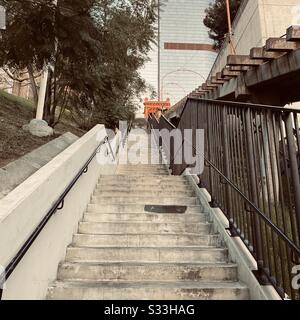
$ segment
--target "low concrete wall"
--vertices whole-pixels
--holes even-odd
[[[19,159],[10,163],[4,167],[0,169],[0,199],[5,196],[34,173],[49,162],[60,153],[68,147],[78,139],[78,137],[71,133],[66,133],[61,136],[57,138],[29,153]]]
[[[104,126],[98,125],[46,165],[35,173],[7,196],[0,201],[0,265],[6,266],[15,255],[54,203],[87,161],[102,139],[107,135]],[[71,243],[73,234],[77,230],[78,224],[86,208],[99,177],[100,173],[115,173],[116,164],[101,166],[95,157],[89,167],[88,172],[81,177],[65,199],[64,208],[53,216],[6,283],[6,288],[3,292],[3,300],[18,299],[44,299],[49,284],[56,279],[58,263],[64,259],[67,246]],[[106,147],[102,146],[101,151],[104,158],[109,156],[106,151]],[[113,142],[115,148],[117,143]]]

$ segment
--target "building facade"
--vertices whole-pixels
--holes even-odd
[[[211,39],[208,36],[208,29],[204,26],[203,21],[205,14],[205,9],[208,7],[211,0],[160,0],[160,37],[159,46],[154,46],[149,56],[151,61],[147,63],[141,74],[154,91],[160,94],[160,101],[170,98],[172,106],[205,80],[209,73],[217,55],[213,48]],[[151,96],[151,89],[147,94]]]
[[[286,29],[292,25],[300,25],[300,0],[244,0],[233,23],[233,44],[236,54],[241,55],[249,55],[251,48],[264,46],[268,38],[277,37],[285,37]],[[222,47],[211,70],[210,75],[214,75],[225,67],[227,63],[227,56],[233,52],[227,38]],[[291,107],[300,108],[300,102],[296,102],[287,106]]]
[[[267,39],[273,37],[283,37],[285,34],[288,27],[292,25],[300,25],[300,0],[244,0],[233,23],[233,44],[236,54],[243,55],[249,55],[251,48],[264,46]],[[227,62],[227,56],[232,53],[231,47],[228,43],[228,39],[224,43],[212,68],[211,74],[215,74],[216,72],[220,72]]]

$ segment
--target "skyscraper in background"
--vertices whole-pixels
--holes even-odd
[[[163,100],[170,98],[173,105],[205,81],[216,58],[217,54],[213,49],[212,45],[212,41],[208,36],[208,29],[204,26],[203,21],[205,14],[205,10],[213,0],[161,0],[160,19],[160,34],[159,49],[155,45],[149,56],[150,60],[141,71],[141,75],[153,88],[158,94],[160,91],[160,99]],[[146,95],[150,96],[150,90]],[[161,64],[158,65],[159,59]],[[160,52],[160,59],[158,57]]]

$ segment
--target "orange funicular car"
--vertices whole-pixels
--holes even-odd
[[[165,101],[154,101],[150,100],[147,98],[145,98],[144,103],[144,108],[145,106],[144,113],[145,117],[147,120],[150,114],[154,115],[157,119],[159,119],[162,113],[170,109],[171,107],[171,103],[169,98]]]

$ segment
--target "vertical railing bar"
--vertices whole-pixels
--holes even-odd
[[[213,111],[214,117],[214,124],[213,129],[214,127],[214,146],[213,151],[214,149],[214,154],[213,158],[216,164],[217,162],[219,167],[220,164],[219,161],[219,154],[218,147],[220,146],[220,142],[218,140],[218,129],[217,131],[218,124],[217,109],[217,105],[214,105]],[[215,195],[221,194],[220,193],[220,184],[218,180],[218,177],[215,173],[214,177],[215,183]],[[216,205],[220,205],[218,204],[222,201],[218,201],[217,203],[216,201]],[[213,200],[217,201],[215,196]]]
[[[274,146],[276,166],[277,170],[273,169],[277,172],[278,178],[278,198],[276,198],[276,202],[280,207],[280,214],[277,210],[277,220],[279,214],[282,220],[284,228],[283,229],[287,235],[289,229],[288,224],[286,220],[284,208],[283,209],[284,203],[283,205],[284,198],[282,193],[282,189],[283,185],[282,182],[280,169],[279,165],[279,151],[277,145],[278,135],[276,134],[278,129],[274,124],[275,112],[270,116],[272,117],[271,122],[271,126],[273,134],[272,134]],[[289,286],[288,284],[292,282],[290,269],[291,271],[290,251],[286,243],[282,244],[282,239],[277,239],[284,247],[285,258],[287,261],[287,269],[281,256],[283,275],[283,281],[284,279],[283,285],[286,290],[289,290]],[[268,138],[270,141],[270,134],[269,125],[267,122]],[[279,209],[277,205],[275,207]],[[286,277],[289,279],[285,279]],[[290,222],[290,215],[289,220]]]
[[[226,130],[227,142],[226,148],[227,158],[228,160],[226,164],[227,166],[228,177],[232,177],[230,178],[233,179],[233,176],[231,170],[233,157],[231,152],[232,150],[232,143],[230,143],[231,137],[231,124],[230,120],[231,108],[232,107],[224,105],[223,104],[222,109],[226,110],[226,117],[223,119]],[[227,213],[231,220],[230,223],[230,228],[231,234],[235,236],[236,232],[235,229],[236,221],[236,217],[237,211],[235,205],[235,201],[233,201],[233,195],[230,190],[226,184],[226,189],[227,187],[229,191],[228,191],[230,196],[231,206],[229,209],[231,212]]]
[[[298,158],[300,158],[300,131],[299,124],[300,118],[298,118],[298,114],[296,112],[292,115],[294,115],[294,120],[296,133],[295,134],[297,142],[298,150]],[[300,163],[300,159],[298,159],[299,161]],[[300,112],[299,115],[300,117]]]
[[[256,180],[255,169],[255,161],[251,161],[252,156],[255,156],[254,151],[253,129],[251,115],[251,109],[247,107],[246,111],[247,129],[247,137],[248,135],[247,141],[248,151],[249,169],[249,173],[251,181],[252,199],[255,205],[258,205],[257,178]],[[253,224],[254,246],[255,250],[254,251],[256,257],[258,270],[257,274],[259,279],[263,280],[263,268],[264,264],[262,244],[261,239],[260,222],[257,216],[252,214],[253,218]]]
[[[213,138],[212,132],[213,128],[213,125],[208,125],[207,131],[208,135],[208,159],[213,159],[213,154],[212,147],[214,143]],[[209,167],[210,177],[210,187],[211,201],[212,205],[214,202],[214,178],[213,176],[214,172],[212,167]],[[212,113],[213,107],[210,108],[209,109],[207,105],[208,124],[213,124],[212,119]]]
[[[282,221],[282,225],[284,233],[290,236],[289,234],[289,230],[287,220],[288,217],[290,221],[290,215],[286,215],[285,213],[281,211],[282,207],[280,204],[280,176],[278,168],[278,161],[277,163],[278,158],[278,154],[276,150],[275,144],[274,142],[276,164],[277,170],[274,168],[274,164],[273,161],[271,162],[272,166],[271,169],[273,173],[274,176],[276,171],[278,175],[278,197],[276,192],[276,195],[275,193],[276,199],[276,215],[278,223],[278,225],[280,225],[280,221],[278,221],[281,217]],[[281,259],[282,263],[281,263],[283,275],[283,285],[285,289],[288,289],[290,284],[292,280],[291,275],[291,258],[289,252],[290,251],[286,243],[282,243],[282,239],[278,239],[281,247],[284,252],[284,255]],[[270,141],[270,136],[269,125],[267,121],[268,138]],[[284,260],[284,256],[287,262],[287,265]],[[273,130],[273,136],[275,136],[275,132]]]
[[[216,157],[218,165],[222,172],[224,172],[225,168],[223,158],[222,160],[222,156],[224,153],[224,142],[222,138],[222,126],[223,128],[222,119],[222,114],[223,106],[221,109],[219,105],[215,105],[216,126]],[[224,185],[219,181],[218,186],[218,194],[220,198],[218,202],[221,208],[226,214],[228,217],[228,204],[226,196],[226,189]]]
[[[258,195],[259,207],[265,212],[271,211],[269,206],[267,209],[266,198],[266,194],[264,186],[264,178],[262,173],[265,168],[263,165],[264,164],[265,166],[266,156],[264,152],[263,125],[261,121],[261,111],[258,113],[255,109],[254,114],[256,129],[256,142],[257,148],[258,158],[257,162],[259,175],[257,178],[257,190],[260,190],[258,182],[260,177],[261,185],[261,198],[259,192]],[[264,222],[262,226],[264,233],[260,236],[264,239],[265,237],[265,245],[262,246],[264,252],[264,256],[268,259],[265,262],[269,270],[270,274],[272,274],[272,269],[275,264],[275,257],[271,253],[269,243],[274,241],[270,241],[269,236],[269,228]],[[267,250],[267,254],[265,256],[265,250]],[[262,164],[262,159],[264,159],[264,163]]]
[[[276,203],[278,199],[275,199],[274,184],[274,175],[271,145],[270,142],[268,128],[268,118],[269,114],[268,110],[264,110],[265,115],[264,120],[261,115],[261,123],[264,123],[266,130],[262,133],[266,136],[268,144],[268,150],[266,150],[265,143],[265,138],[263,144],[263,148],[265,161],[270,161],[270,168],[269,170],[268,165],[266,162],[266,182],[268,199],[269,209],[269,217],[279,228],[280,226],[278,216],[278,212]],[[278,237],[271,232],[272,241],[273,245],[274,269],[276,276],[275,278],[277,283],[280,287],[284,284],[284,266],[283,259],[281,258],[279,263],[276,263],[275,253],[278,248],[280,257],[284,257],[283,256],[283,252],[284,248],[282,247],[282,243]],[[272,205],[272,193],[274,198],[274,205]],[[269,176],[269,171],[271,171],[271,175],[270,179]],[[272,182],[272,187],[270,182],[269,182],[271,178]],[[274,190],[271,193],[271,187]],[[274,210],[275,215],[273,215],[273,208]],[[268,156],[267,151],[270,151]]]
[[[249,110],[250,115],[249,117],[250,121],[248,121],[250,130],[249,129],[250,139],[248,143],[250,150],[252,149],[253,150],[251,154],[248,158],[251,159],[251,157],[253,158],[251,162],[253,161],[253,166],[249,171],[250,176],[252,177],[251,182],[251,189],[252,195],[251,193],[250,199],[252,198],[256,200],[256,204],[259,208],[260,201],[259,203],[259,194],[258,190],[259,190],[258,184],[257,173],[257,166],[256,168],[257,163],[260,164],[256,157],[257,156],[255,152],[254,151],[256,150],[254,136],[253,119],[255,115],[256,110],[253,110],[254,115],[253,117],[252,110]],[[251,212],[251,219],[252,237],[253,247],[257,249],[257,235],[259,230],[258,229],[255,224],[255,218],[253,214],[253,212]],[[254,249],[255,255],[256,253]],[[250,166],[252,166],[251,163]],[[256,125],[257,127],[257,122]],[[248,150],[249,153],[249,148]]]
[[[289,219],[289,223],[285,220],[287,220],[285,216],[284,203],[285,198],[283,194],[283,183],[280,168],[280,159],[279,140],[279,136],[277,133],[278,129],[280,132],[280,124],[278,124],[278,128],[276,128],[276,115],[274,112],[272,115],[272,124],[273,136],[273,140],[276,156],[276,163],[278,179],[278,193],[279,191],[278,200],[278,204],[280,204],[281,211],[281,215],[283,222],[285,230],[286,231],[290,229],[291,229],[291,214],[290,212]],[[295,238],[293,235],[292,237],[293,241]]]
[[[247,161],[247,143],[246,124],[246,114],[245,112],[241,110],[241,115],[243,126],[243,141],[241,141],[244,150],[243,155],[243,172],[245,172],[248,170]],[[246,216],[248,233],[248,237],[249,245],[251,244],[251,239],[253,239],[252,235],[251,220],[251,215],[253,214],[247,214]],[[249,199],[250,197],[250,189],[249,185],[250,181],[248,177],[249,177],[249,174],[244,175],[245,178],[246,176],[247,188],[247,195]]]
[[[220,165],[218,157],[219,155],[218,149],[217,149],[219,145],[218,138],[217,125],[218,127],[217,109],[217,105],[214,105],[213,110],[214,119],[213,132],[214,139],[213,154],[213,158],[215,163],[218,163],[218,167]],[[214,179],[215,183],[214,184],[215,190],[214,194],[217,195],[219,194],[220,190],[220,184],[218,180],[218,176],[217,176],[214,171]],[[214,197],[215,204],[218,206],[220,201],[216,202],[216,197]]]
[[[296,122],[292,112],[291,111],[285,119],[285,125],[287,137],[288,149],[290,165],[291,174],[291,178],[293,186],[293,191],[295,203],[295,215],[297,228],[298,242],[299,244],[300,240],[300,180],[299,163],[297,157],[299,154],[297,156],[296,143],[294,136],[293,119],[295,122],[295,129],[297,125],[298,118]],[[296,292],[292,291],[292,295],[294,296]]]
[[[232,164],[232,170],[234,178],[233,180],[237,186],[239,186],[240,189],[239,178],[239,167],[238,162],[239,154],[237,148],[237,129],[236,127],[237,125],[236,108],[232,107],[231,116],[231,123],[232,131],[231,129],[232,137],[231,141],[232,143],[233,149],[233,153],[234,157],[232,159],[233,163]],[[237,227],[242,233],[243,217],[244,208],[241,208],[240,203],[240,199],[235,193],[235,200],[237,213]]]
[[[257,117],[257,124],[260,124],[260,128],[257,128],[260,139],[258,141],[259,164],[260,168],[261,186],[263,209],[267,214],[267,215],[272,220],[271,212],[272,208],[270,198],[269,178],[268,173],[269,172],[268,167],[268,157],[266,148],[265,143],[265,129],[263,120],[262,113],[266,116],[265,110],[262,110],[259,114],[259,122]],[[268,271],[271,276],[278,273],[277,270],[278,268],[276,263],[276,259],[274,255],[276,251],[274,248],[275,244],[274,235],[271,231],[271,235],[269,235],[270,228],[264,224],[265,233],[264,235],[266,239],[266,248],[268,251]]]
[[[229,145],[230,153],[231,168],[232,182],[233,180],[236,184],[236,178],[235,163],[236,159],[235,146],[234,135],[235,137],[234,130],[234,117],[233,113],[234,111],[234,107],[228,107],[229,111],[228,113],[229,115],[229,127],[230,141]],[[234,223],[236,227],[236,228],[240,228],[240,213],[238,204],[236,200],[237,195],[235,193],[233,202],[234,204],[234,213],[235,211],[234,218]]]
[[[243,164],[243,160],[244,156],[242,151],[241,142],[242,136],[241,129],[242,121],[240,115],[240,110],[236,108],[236,115],[235,113],[236,118],[236,122],[237,150],[237,155],[240,155],[237,157],[238,161],[237,163],[238,167],[238,171],[239,179],[238,184],[241,189],[245,194],[245,190],[243,188],[245,185],[243,168],[244,168]],[[243,211],[242,218],[242,224],[243,222],[242,232],[244,235],[244,239],[246,242],[248,238],[247,231],[247,213],[246,213],[242,203],[240,203],[240,209],[242,213]]]
[[[284,162],[284,166],[285,176],[287,180],[287,185],[286,187],[288,191],[289,209],[291,213],[293,210],[292,201],[293,203],[292,196],[291,183],[289,175],[288,162],[289,160],[287,154],[287,149],[285,136],[284,131],[284,126],[285,126],[284,122],[281,113],[279,117],[280,125],[281,140],[283,157]],[[292,224],[291,222],[292,229],[292,233],[295,237],[294,242],[296,238],[296,243],[299,243],[297,234],[296,221],[294,221],[294,218],[292,214]]]
[[[227,115],[228,114],[227,109],[224,105],[222,108],[222,120],[221,127],[223,139],[222,144],[224,156],[223,158],[225,170],[224,171],[225,175],[229,178],[231,177],[229,166],[229,162],[228,145],[229,141],[228,140],[228,128],[226,124],[227,120],[226,114]],[[233,220],[233,212],[231,198],[231,192],[230,187],[227,183],[225,186],[226,199],[227,205],[227,214],[229,222],[229,231],[230,231],[232,235],[234,235]]]
[[[288,149],[289,153],[291,173],[295,203],[296,220],[297,226],[298,236],[298,240],[300,243],[300,180],[298,164],[297,159],[295,141],[293,131],[293,120],[292,113],[289,113],[287,119],[285,119],[285,123],[287,134]]]

